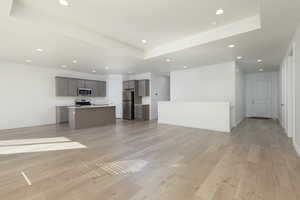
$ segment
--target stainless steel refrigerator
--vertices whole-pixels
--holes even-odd
[[[123,93],[123,119],[132,120],[136,119],[135,118],[134,105],[135,107],[135,90],[133,89],[129,89],[131,90],[124,90]]]

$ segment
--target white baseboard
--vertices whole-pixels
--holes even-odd
[[[293,141],[293,145],[299,157],[300,157],[300,147],[294,142]]]

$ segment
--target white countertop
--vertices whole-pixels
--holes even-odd
[[[113,107],[116,105],[110,104],[99,104],[97,105],[93,105],[79,106],[68,106],[69,109],[82,109],[97,108],[109,107]]]

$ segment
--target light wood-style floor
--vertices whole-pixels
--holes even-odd
[[[276,122],[272,120],[247,119],[230,134],[166,125],[159,125],[155,122],[140,122],[118,121],[116,125],[80,130],[71,130],[66,126],[48,126],[4,131],[0,131],[0,140],[53,137],[66,137],[87,146],[87,149],[82,149],[7,155],[0,155],[0,200],[7,200],[165,200],[300,200],[300,161],[290,142]],[[147,161],[148,165],[139,172],[130,174],[111,175],[99,167],[99,163],[129,160],[137,160]],[[27,184],[21,172],[25,173],[32,184],[31,186]]]

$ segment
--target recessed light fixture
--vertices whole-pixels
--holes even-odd
[[[109,70],[109,67],[107,66],[104,68],[107,70]]]
[[[189,68],[187,66],[183,66],[184,70],[185,69]]]
[[[147,40],[144,39],[140,41],[144,44],[147,44]]]
[[[171,60],[172,59],[168,58],[167,57],[166,62],[171,62]]]
[[[61,65],[62,68],[67,68],[67,65]]]
[[[98,72],[96,70],[92,70],[93,74],[94,73]]]
[[[233,44],[227,46],[230,48],[234,48],[236,46]]]
[[[260,63],[263,61],[260,59],[258,59],[257,62]]]
[[[66,0],[59,0],[59,3],[63,6],[69,6],[69,2]]]
[[[77,60],[75,60],[71,61],[75,64],[77,63]]]
[[[224,14],[224,10],[223,9],[219,9],[216,11],[216,15],[220,15]]]
[[[28,59],[26,60],[25,61],[25,62],[30,63],[33,61],[29,59]]]
[[[43,49],[39,48],[37,48],[36,51],[39,52],[43,52]]]
[[[260,68],[259,71],[262,72],[265,70],[262,68]]]
[[[237,56],[238,61],[239,60],[243,59],[243,57],[241,56]]]

